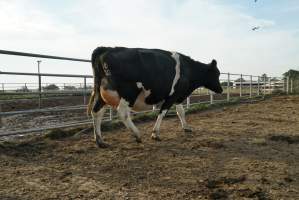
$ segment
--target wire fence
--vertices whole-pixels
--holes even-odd
[[[22,135],[28,133],[33,133],[51,129],[78,126],[92,124],[91,120],[85,113],[87,101],[92,89],[92,75],[59,74],[37,73],[5,72],[0,72],[0,76],[10,76],[14,80],[19,76],[33,76],[37,77],[38,83],[29,82],[27,83],[8,83],[2,82],[0,92],[0,137],[18,135]],[[191,96],[186,99],[184,105],[188,110],[192,105],[199,104],[212,104],[220,102],[228,102],[240,99],[249,99],[274,93],[291,93],[293,90],[293,81],[288,78],[276,77],[265,77],[241,74],[221,73],[220,81],[224,91],[223,94],[215,94],[208,90],[203,88],[196,89]],[[0,50],[0,54],[5,54],[22,56],[37,57],[84,62],[90,62],[89,60],[27,53]],[[76,82],[42,82],[43,77],[70,77],[80,80]],[[105,120],[112,120],[116,117],[116,113],[110,108],[105,115]],[[159,106],[153,106],[152,109],[145,112],[152,112],[157,110]],[[133,113],[137,115],[143,112]]]

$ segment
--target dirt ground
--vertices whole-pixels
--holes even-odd
[[[23,141],[18,144],[4,143],[0,145],[0,199],[150,199],[289,199],[299,199],[299,96],[281,96],[256,103],[225,107],[220,109],[187,115],[187,120],[194,128],[193,133],[185,133],[181,130],[178,118],[168,118],[163,121],[161,128],[161,142],[151,141],[150,136],[154,121],[137,125],[143,134],[143,144],[136,144],[129,132],[123,128],[118,130],[104,133],[105,140],[112,145],[107,149],[98,149],[95,144],[91,133],[58,139],[48,139],[41,137]]]

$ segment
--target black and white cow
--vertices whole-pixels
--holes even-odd
[[[139,131],[130,118],[130,110],[138,111],[148,109],[153,105],[160,103],[161,107],[156,123],[153,129],[152,138],[156,140],[160,140],[159,131],[162,120],[172,105],[176,104],[176,110],[184,131],[192,131],[186,122],[184,109],[181,103],[198,87],[205,87],[217,93],[222,93],[222,88],[219,81],[220,74],[215,60],[208,64],[206,64],[196,61],[185,55],[175,52],[170,52],[158,49],[127,48],[121,47],[98,47],[93,51],[92,58],[92,65],[94,77],[94,89],[89,102],[88,111],[93,116],[94,128],[94,134],[96,142],[99,147],[105,147],[109,146],[103,140],[101,134],[101,124],[102,118],[105,112],[106,105],[109,105],[117,109],[120,118],[127,128],[131,129],[137,142],[141,142],[141,137]]]

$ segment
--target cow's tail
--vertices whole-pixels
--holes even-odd
[[[102,61],[103,57],[102,55],[106,53],[109,49],[108,47],[97,47],[93,52],[91,57],[92,69],[93,69],[94,85],[93,90],[91,94],[87,108],[87,115],[90,115],[93,108],[94,102],[96,99],[97,101],[96,97],[99,96],[100,88],[101,81],[105,74],[102,67]]]

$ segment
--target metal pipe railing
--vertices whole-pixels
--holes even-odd
[[[287,94],[289,94],[289,83],[290,79],[291,78],[287,77]]]
[[[44,73],[34,73],[18,72],[6,72],[0,71],[0,76],[1,74],[8,75],[13,75],[30,76],[37,76],[41,75],[39,76],[52,77],[64,77],[81,78],[93,78],[93,76],[91,75],[86,75],[70,74],[60,74]]]
[[[21,56],[29,57],[44,58],[52,59],[63,60],[75,61],[84,62],[91,62],[90,60],[84,59],[73,58],[65,57],[56,56],[40,54],[29,53],[13,51],[4,50],[0,50],[0,54],[12,55]]]
[[[240,78],[240,97],[242,97],[242,85],[243,79],[243,75],[241,73]]]
[[[258,75],[258,85],[257,94],[259,97],[260,93],[260,77]]]
[[[42,94],[45,95],[71,95],[69,94],[78,95],[82,95],[84,94],[84,90],[80,90],[76,91],[46,91],[48,92],[43,91]],[[37,92],[8,92],[0,93],[2,95],[31,95],[29,94],[33,95],[37,95],[39,94],[38,90]],[[87,90],[87,94],[91,92],[91,90]]]
[[[250,77],[250,98],[252,98],[252,74]]]
[[[291,79],[290,82],[290,88],[291,86],[290,91],[292,95],[293,92],[293,79]]]
[[[230,73],[227,73],[227,100],[229,103],[230,99]]]

